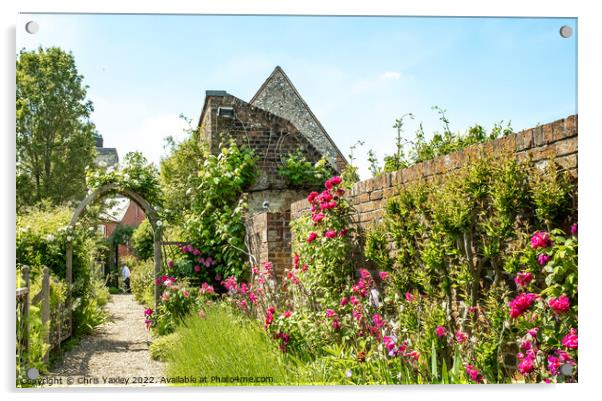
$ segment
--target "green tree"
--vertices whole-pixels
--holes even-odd
[[[45,199],[57,204],[80,197],[85,193],[85,169],[94,162],[95,153],[94,144],[95,126],[90,120],[90,114],[93,110],[92,102],[86,99],[87,86],[83,85],[83,76],[78,74],[73,55],[55,47],[45,49],[41,48],[31,51],[20,50],[16,64],[16,123],[17,203],[19,208],[38,203]]]

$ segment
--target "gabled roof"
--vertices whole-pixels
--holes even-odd
[[[129,207],[131,202],[129,198],[120,196],[114,198],[105,200],[105,205],[110,205],[110,207],[104,212],[100,214],[100,219],[107,222],[121,222],[123,219]]]
[[[291,90],[299,101],[305,111],[310,117],[312,121],[318,128],[320,132],[326,139],[342,160],[346,162],[346,159],[315,115],[298,91],[286,74],[280,66],[276,66],[272,73],[270,75],[264,82],[254,96],[249,102],[251,104],[257,106],[256,103],[261,94],[266,90],[271,83],[281,77],[285,83]],[[305,134],[303,127],[298,127],[295,121],[291,121],[301,132],[304,136]],[[279,114],[274,110],[268,110],[277,115]],[[310,136],[308,140],[316,145]],[[286,116],[280,116],[290,120],[292,120]]]

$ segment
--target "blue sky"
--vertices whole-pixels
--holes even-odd
[[[577,32],[576,19],[388,17],[281,17],[119,15],[24,15],[17,17],[17,49],[56,46],[72,51],[95,106],[92,118],[108,147],[117,147],[121,157],[128,151],[141,150],[151,161],[158,162],[163,154],[164,137],[171,135],[181,139],[184,123],[177,117],[181,113],[197,121],[203,104],[205,89],[221,89],[248,101],[277,64],[282,67],[344,154],[358,139],[367,143],[355,153],[362,177],[368,178],[366,152],[373,148],[381,158],[392,151],[396,132],[392,127],[395,118],[411,111],[417,119],[407,123],[405,136],[410,140],[420,121],[428,134],[440,129],[436,113],[430,108],[435,105],[445,108],[453,130],[463,131],[477,122],[489,129],[497,120],[511,121],[515,131],[576,113],[576,34],[566,40],[559,35],[560,26],[569,24]],[[37,20],[41,29],[34,36],[22,29],[28,20]]]

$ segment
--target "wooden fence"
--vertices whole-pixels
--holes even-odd
[[[20,270],[22,282],[22,286],[16,289],[16,352],[17,370],[21,367],[28,368],[28,353],[30,345],[31,335],[30,329],[31,325],[30,307],[34,305],[39,307],[42,330],[43,342],[48,345],[44,358],[44,362],[48,362],[50,352],[60,347],[61,343],[71,335],[71,315],[66,304],[60,303],[51,307],[51,290],[50,273],[48,267],[44,267],[42,271],[42,287],[38,293],[33,295],[31,291],[31,272],[29,266],[22,266]],[[67,303],[70,298],[67,294]]]

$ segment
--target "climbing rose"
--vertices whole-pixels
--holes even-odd
[[[319,195],[317,191],[316,193],[315,191],[309,194],[307,198],[308,202],[313,203],[317,196]]]
[[[463,343],[467,341],[468,337],[465,333],[459,330],[455,332],[455,336],[456,340],[458,343]]]
[[[199,265],[195,265],[194,267],[194,271],[198,273],[199,271],[200,273],[201,267]]]
[[[534,354],[529,354],[533,356],[533,357],[530,356],[524,357],[525,356],[521,354],[517,355],[517,356],[520,361],[518,365],[518,369],[520,373],[524,375],[528,374],[532,372],[534,368]],[[523,356],[523,357],[524,358],[520,358],[520,356]]]
[[[286,318],[288,318],[292,316],[292,312],[290,310],[286,310],[283,315]]]
[[[349,302],[353,305],[357,305],[359,302],[356,297],[352,295],[351,297],[350,295]]]
[[[341,179],[341,178],[337,176],[333,176],[333,177],[329,179],[325,182],[325,186],[328,190],[332,189],[332,187],[340,184],[342,180]]]
[[[535,338],[536,337],[539,330],[539,328],[537,327],[535,327],[529,330],[528,329],[528,333],[531,337]]]
[[[348,303],[348,299],[347,297],[343,297],[340,302],[340,306],[344,306]]]
[[[442,326],[438,326],[435,331],[437,336],[439,337],[443,337],[446,336],[447,332],[446,328]]]
[[[174,266],[174,262],[173,260],[169,260],[167,263],[167,265],[169,268],[173,268]]]
[[[558,313],[563,313],[568,311],[570,307],[570,301],[569,297],[564,294],[556,298],[551,298],[548,303],[549,303],[549,306],[553,309],[555,313],[560,314]]]
[[[144,315],[147,316],[151,316],[153,313],[153,309],[149,308],[147,308],[146,310],[145,308]]]
[[[532,236],[531,241],[531,247],[534,249],[541,248],[545,248],[551,245],[551,243],[550,238],[548,233],[544,231],[538,231]]]
[[[578,338],[577,331],[573,328],[571,328],[569,332],[570,333],[563,337],[562,341],[562,345],[568,348],[575,349],[579,348],[578,347]]]
[[[335,316],[335,312],[331,309],[326,309],[326,316],[329,318],[331,318]]]
[[[316,224],[318,223],[325,218],[325,215],[322,213],[316,213],[318,214],[314,214],[312,217],[313,222]]]
[[[576,223],[571,226],[570,231],[572,235],[577,235],[578,230],[577,225],[577,223]]]
[[[406,301],[411,302],[413,302],[415,298],[413,294],[409,291],[405,293],[405,297]]]
[[[563,364],[567,363],[573,365],[575,364],[568,353],[558,348],[553,354],[548,355],[547,360],[548,365],[548,369],[551,375],[556,375],[559,369]]]
[[[310,243],[314,241],[317,237],[317,233],[315,232],[310,232],[309,236],[308,234],[307,242]]]
[[[386,281],[389,277],[389,273],[387,272],[379,272],[379,276],[381,280],[382,281]]]
[[[523,312],[529,308],[532,304],[534,300],[539,296],[533,293],[520,293],[516,298],[509,302],[510,310],[510,315],[512,318],[516,318],[523,314]]]
[[[339,320],[335,318],[334,320],[333,318],[332,325],[331,323],[333,329],[336,331],[340,330],[341,326],[341,324]]]
[[[519,272],[515,278],[514,279],[514,280],[517,285],[518,286],[523,287],[527,287],[530,282],[532,281],[533,277],[532,273],[528,272]]]
[[[336,237],[337,235],[336,231],[334,230],[327,230],[324,234],[324,236],[331,239]]]
[[[541,253],[537,258],[538,264],[541,266],[545,266],[550,259],[550,256],[545,253]]]
[[[190,294],[189,293],[187,290],[183,290],[185,291],[182,291],[182,296],[183,294],[184,298],[188,298]]]

